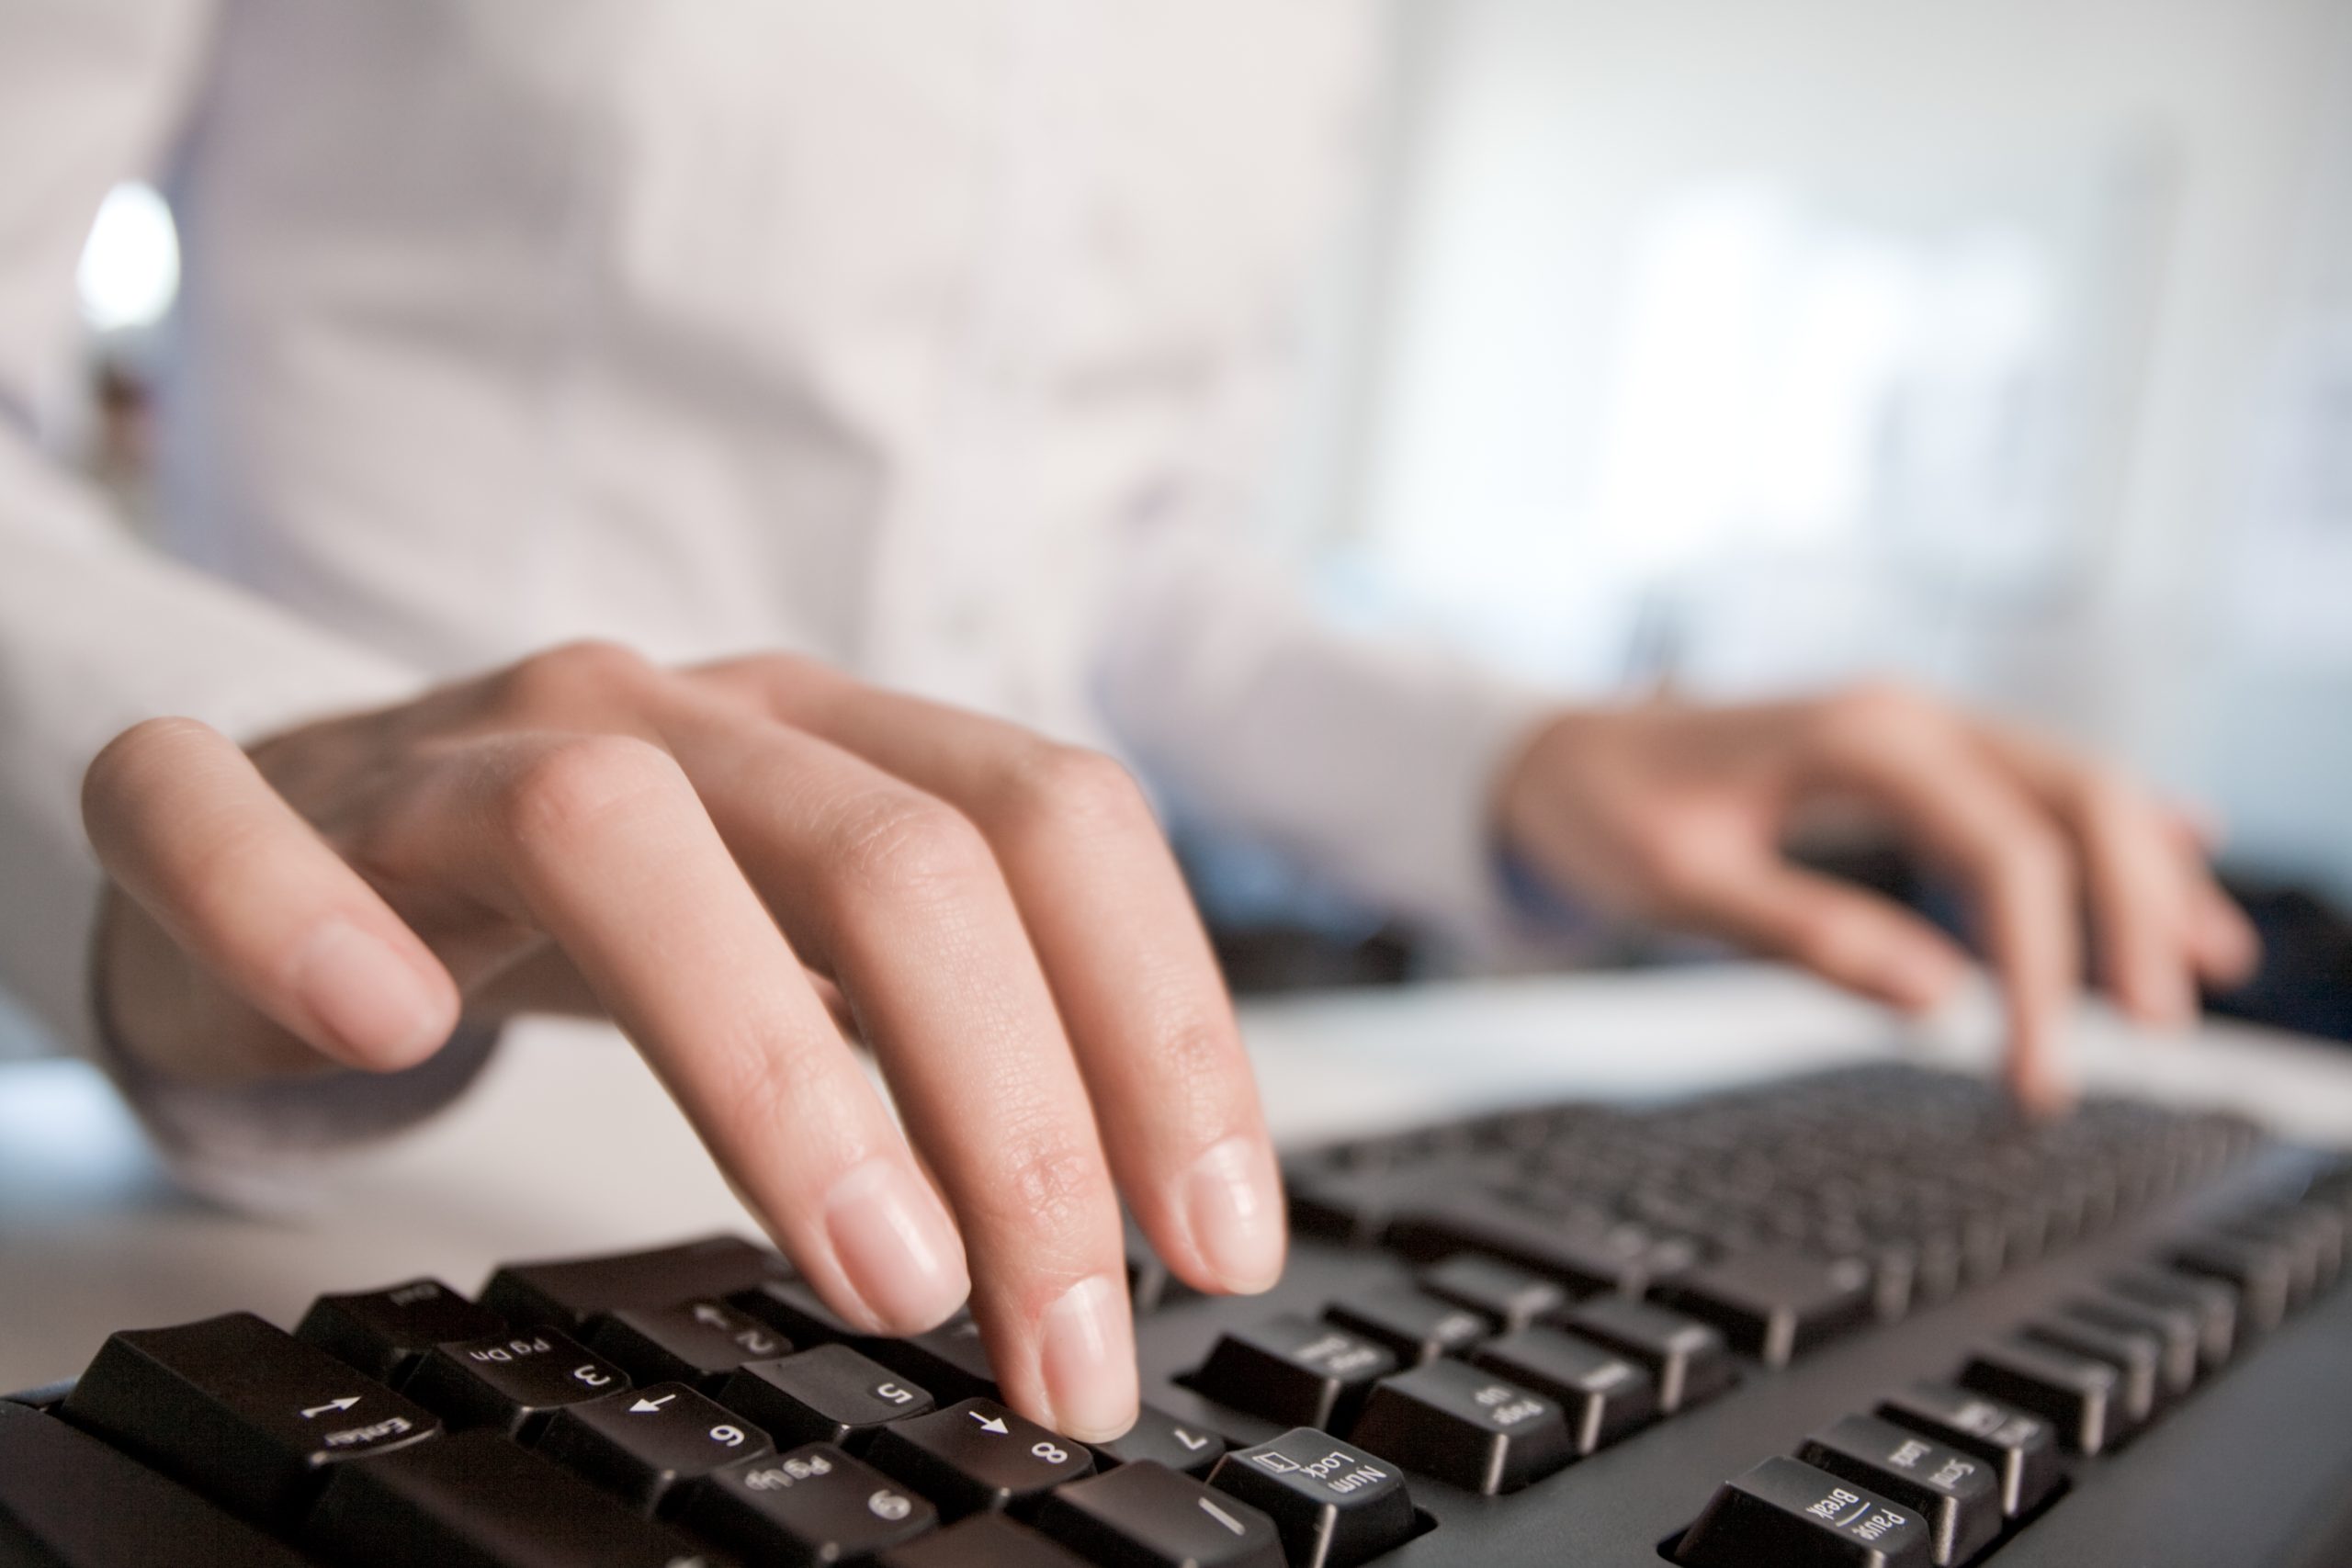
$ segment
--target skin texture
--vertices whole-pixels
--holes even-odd
[[[86,777],[85,822],[118,891],[101,936],[101,993],[120,1043],[156,1069],[195,1080],[413,1066],[442,1045],[464,1008],[483,1018],[548,1006],[608,1012],[644,1052],[749,1205],[837,1312],[876,1331],[910,1334],[937,1325],[968,1294],[1011,1404],[1080,1439],[1113,1436],[1133,1421],[1136,1393],[1117,1191],[1177,1274],[1207,1292],[1262,1291],[1278,1274],[1284,1241],[1277,1172],[1230,1006],[1196,917],[1145,798],[1117,764],[982,717],[865,688],[816,664],[774,658],[673,672],[611,646],[567,647],[397,708],[316,724],[244,751],[191,721],[153,720],[118,738]],[[880,1063],[906,1123],[903,1136],[857,1065],[836,1018],[845,1012]]]
[[[2132,1017],[2154,1028],[2186,1028],[2195,1017],[2199,984],[2230,986],[2249,977],[2258,957],[2255,932],[2212,881],[2197,827],[2124,776],[2026,733],[1977,718],[1902,686],[1871,683],[1808,701],[1740,708],[1700,708],[1670,700],[1563,714],[1541,730],[1501,777],[1497,809],[1510,840],[1548,874],[1606,911],[1783,956],[1862,994],[1916,1011],[1937,1006],[1962,978],[1966,956],[1939,930],[1881,897],[1790,863],[1781,846],[1794,828],[1827,818],[1891,829],[1969,893],[1976,942],[1999,976],[2009,1023],[2009,1078],[2027,1104],[2056,1110],[2071,1096],[2060,1047],[2062,1025],[2085,978],[2084,914],[2098,979]]]
[[[564,647],[393,708],[321,722],[243,750],[192,720],[156,719],[119,736],[88,771],[84,815],[112,884],[97,942],[98,993],[118,1043],[153,1070],[196,1083],[408,1067],[438,1051],[458,1021],[548,1009],[611,1016],[648,1057],[749,1206],[835,1310],[876,1332],[921,1332],[968,1297],[1012,1405],[1078,1438],[1099,1441],[1131,1424],[1137,1398],[1117,1198],[1179,1277],[1204,1292],[1255,1292],[1278,1276],[1285,1238],[1277,1170],[1227,996],[1148,803],[1116,763],[991,719],[865,686],[818,664],[777,656],[668,671],[615,646]],[[1497,832],[1566,887],[1608,909],[1786,954],[1871,996],[1926,1007],[1957,980],[1962,955],[1904,911],[1786,865],[1776,848],[1791,821],[1825,802],[1872,807],[1965,879],[2010,998],[2018,1086],[2043,1103],[2064,1095],[2052,1043],[2079,966],[2073,936],[2084,891],[2112,988],[2143,1017],[2185,1018],[2196,978],[2229,979],[2253,962],[2253,938],[2207,879],[2193,834],[2127,784],[2053,750],[1899,691],[1873,688],[1787,707],[1574,710],[1546,724],[1497,780]],[[874,1051],[903,1118],[903,1134],[853,1059],[852,1038]]]

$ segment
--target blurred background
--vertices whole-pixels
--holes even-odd
[[[1554,687],[1598,696],[1671,684],[1694,694],[1746,698],[1890,671],[2041,724],[2131,763],[2226,823],[2225,863],[2278,952],[2245,1011],[2351,1035],[2352,950],[2328,906],[2352,898],[2352,6],[2342,0],[1365,0],[1392,13],[1391,78],[1363,199],[1316,299],[1296,429],[1264,493],[1263,529],[1350,621],[1428,629]],[[1251,987],[1528,963],[1526,951],[1466,951],[1380,924],[1250,847],[1179,824],[1189,860],[1238,982]],[[164,201],[132,186],[106,204],[80,276],[95,367],[84,442],[90,464],[137,507],[146,476],[143,388],[168,340],[176,252]],[[1594,937],[1567,922],[1560,952],[1621,963],[1681,950]],[[1871,862],[1855,873],[1931,899],[1900,862]]]

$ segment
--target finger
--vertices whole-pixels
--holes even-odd
[[[266,1017],[330,1060],[355,1068],[387,1072],[413,1066],[442,1046],[457,1025],[460,998],[449,973],[376,892],[270,787],[241,748],[192,719],[157,719],[126,731],[100,752],[85,774],[82,806],[90,840],[107,874],[187,952]]]
[[[654,745],[618,736],[521,735],[478,742],[446,754],[369,848],[410,877],[460,890],[490,909],[552,935],[602,1003],[646,1055],[747,1203],[837,1312],[873,1332],[906,1334],[934,1326],[959,1304],[968,1288],[962,1248],[953,1224],[894,1123],[807,982],[797,958],[742,874],[676,761]]]
[[[1685,840],[1669,874],[1660,880],[1668,919],[1746,947],[1785,957],[1843,987],[1908,1010],[1927,1010],[1950,997],[1966,972],[1966,955],[1943,933],[1925,919],[1865,889],[1727,844],[1724,853],[1700,858]]]
[[[2059,818],[2076,844],[2085,871],[2094,935],[2105,984],[2125,1010],[2144,1023],[2169,1028],[2186,1028],[2196,1017],[2198,890],[2209,880],[2199,857],[2187,850],[2167,813],[2130,782],[2019,732],[1987,726],[1983,739],[1997,763],[2012,770]]]
[[[1082,1082],[1019,915],[986,841],[953,807],[821,739],[763,719],[747,726],[732,710],[681,711],[665,719],[665,731],[729,845],[785,925],[841,986],[891,1085],[909,1126],[952,1203],[974,1260],[973,1309],[1010,1404],[1080,1440],[1099,1440],[1126,1429],[1136,1415],[1136,1375],[1117,1203]]]
[[[2209,985],[2222,991],[2238,988],[2252,981],[2259,969],[2264,951],[2256,927],[2237,903],[2208,875],[2191,889],[2190,946],[2199,975]]]
[[[1001,864],[1077,1054],[1120,1188],[1156,1249],[1182,1279],[1204,1291],[1254,1293],[1280,1277],[1285,1244],[1284,1210],[1275,1156],[1229,998],[1177,864],[1145,796],[1124,768],[1101,754],[1053,743],[1004,722],[909,696],[865,688],[831,671],[780,660],[738,666],[787,721],[834,741],[956,806],[982,829]]]
[[[2252,981],[2264,956],[2259,933],[2244,909],[2217,879],[2211,863],[2225,837],[2224,825],[2213,810],[2171,803],[2160,807],[2180,854],[2193,869],[2188,939],[2199,976],[2208,984],[2220,989],[2233,989]]]
[[[1996,767],[1959,728],[1906,705],[1894,710],[1867,705],[1862,709],[1826,709],[1808,761],[1828,786],[1855,788],[1883,804],[1930,854],[1954,868],[1973,894],[1979,935],[2002,986],[2009,1023],[2008,1069],[2013,1088],[2029,1105],[2051,1110],[2071,1094],[2059,1056],[2060,1036],[2081,971],[2073,867],[2067,845],[2052,818],[2015,779]]]

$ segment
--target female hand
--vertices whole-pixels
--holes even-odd
[[[1276,1168],[1227,995],[1148,804],[1117,764],[988,718],[866,687],[809,661],[775,656],[673,671],[607,645],[566,647],[391,709],[311,725],[245,751],[191,720],[143,723],[111,742],[86,776],[85,821],[114,888],[99,950],[101,1001],[120,1045],[154,1070],[197,1080],[413,1066],[444,1044],[466,1008],[485,1016],[561,1000],[606,1010],[646,1055],[749,1206],[837,1313],[875,1333],[933,1327],[968,1295],[1010,1404],[1075,1438],[1097,1441],[1126,1428],[1137,1401],[1116,1186],[1172,1270],[1205,1292],[1262,1291],[1280,1272],[1285,1237]],[[875,1050],[905,1120],[905,1136],[870,1087],[820,995],[829,980]]]
[[[1523,750],[1500,783],[1499,815],[1508,841],[1539,868],[1610,912],[1713,936],[1792,959],[1860,992],[1915,1010],[1934,1005],[1959,981],[1965,957],[1936,927],[1872,893],[1792,864],[1781,849],[1788,829],[1819,807],[1861,808],[1884,820],[1968,888],[1978,937],[2005,990],[2012,1081],[2029,1101],[2048,1106],[2067,1094],[2055,1039],[2081,976],[2080,910],[2087,903],[2101,981],[2129,1012],[2150,1024],[2183,1027],[2195,1017],[2198,982],[2243,982],[2258,959],[2253,930],[2211,878],[2199,837],[2187,819],[2109,769],[1899,686],[1868,685],[1812,701],[1710,709],[1672,702],[1562,713]]]

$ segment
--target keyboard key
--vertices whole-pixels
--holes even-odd
[[[1429,1198],[1429,1182],[1422,1173],[1368,1169],[1364,1170],[1303,1170],[1284,1178],[1292,1225],[1297,1235],[1325,1238],[1358,1247],[1378,1245],[1402,1209]]]
[[[2199,1366],[2199,1337],[2197,1314],[2187,1306],[2165,1306],[2114,1292],[2098,1292],[2072,1299],[2060,1310],[2063,1316],[2095,1325],[2151,1336],[2158,1347],[2157,1379],[2161,1395],[2177,1398],[2194,1387]]]
[[[1990,1463],[1961,1453],[1881,1418],[1852,1416],[1813,1436],[1799,1451],[1798,1459],[1914,1512],[1928,1524],[1933,1562],[1942,1568],[1968,1562],[1992,1541],[2004,1526],[1999,1478]]]
[[[1102,1568],[1285,1568],[1282,1541],[1272,1520],[1257,1509],[1193,1478],[1147,1460],[1060,1487],[1040,1506],[1035,1527]]]
[[[649,1308],[622,1308],[592,1319],[585,1342],[591,1349],[623,1367],[638,1382],[683,1382],[707,1392],[717,1389],[736,1368],[751,1361],[776,1359],[793,1352],[793,1342],[773,1327],[718,1301],[707,1298]]]
[[[64,1417],[237,1512],[257,1519],[288,1522],[299,1516],[332,1469],[436,1436],[441,1424],[422,1407],[250,1314],[232,1314],[175,1327],[117,1333],[110,1337],[60,1409]]]
[[[950,1403],[975,1397],[997,1399],[1001,1393],[976,1321],[966,1312],[960,1312],[948,1322],[926,1333],[902,1338],[877,1337],[859,1340],[856,1347],[863,1352],[929,1390],[936,1400]]]
[[[807,1565],[865,1562],[874,1554],[933,1532],[939,1519],[932,1504],[835,1446],[819,1443],[729,1463],[689,1489],[680,1520],[688,1529],[751,1562]]]
[[[297,1555],[202,1497],[64,1422],[21,1405],[0,1402],[0,1561],[71,1568],[107,1568],[117,1563],[159,1568],[305,1568]],[[28,1560],[11,1553],[30,1551]]]
[[[1155,1311],[1170,1294],[1174,1279],[1131,1214],[1122,1212],[1123,1242],[1132,1312],[1139,1315]],[[958,1398],[975,1396],[959,1393]]]
[[[2219,1226],[2222,1235],[2279,1249],[2288,1262],[2288,1312],[2299,1311],[2334,1280],[2341,1267],[2343,1237],[2340,1220],[2319,1212],[2288,1209],[2248,1216]]]
[[[1760,1250],[1734,1255],[1660,1287],[1656,1296],[1661,1303],[1721,1327],[1732,1346],[1776,1369],[1824,1341],[1871,1321],[1874,1314],[1873,1279],[1870,1267],[1855,1258],[1825,1259],[1793,1252]]]
[[[659,1511],[680,1485],[728,1465],[773,1452],[767,1435],[684,1384],[670,1382],[625,1392],[556,1411],[534,1446],[537,1451],[614,1493],[648,1517]]]
[[[594,1355],[562,1332],[550,1328],[439,1346],[420,1361],[403,1388],[413,1398],[441,1415],[455,1430],[486,1426],[527,1442],[535,1438],[555,1410],[629,1388],[631,1382],[623,1370]]]
[[[780,1331],[803,1349],[828,1343],[854,1343],[855,1348],[871,1337],[837,1316],[805,1282],[796,1280],[772,1280],[729,1297],[729,1304]]]
[[[1637,1225],[1592,1226],[1500,1201],[1488,1194],[1464,1194],[1414,1206],[1400,1213],[1388,1228],[1388,1246],[1408,1258],[1431,1258],[1469,1251],[1502,1259],[1561,1282],[1578,1292],[1613,1292],[1637,1298],[1657,1282],[1689,1269],[1699,1258],[1695,1246],[1685,1238],[1657,1235]]]
[[[1290,1568],[1351,1568],[1396,1547],[1413,1535],[1419,1524],[1399,1468],[1316,1429],[1301,1427],[1256,1447],[1227,1452],[1212,1473],[1210,1485],[1258,1508],[1275,1522]]]
[[[487,1430],[476,1430],[422,1444],[362,1464],[339,1467],[302,1532],[304,1545],[329,1562],[356,1568],[695,1568],[707,1562],[686,1542],[547,1461]]]
[[[1656,1383],[1649,1371],[1620,1353],[1557,1329],[1538,1325],[1481,1346],[1469,1355],[1472,1364],[1505,1376],[1558,1402],[1566,1411],[1574,1449],[1579,1456],[1588,1455],[1651,1420],[1657,1413]]]
[[[1205,1477],[1227,1446],[1225,1438],[1198,1423],[1181,1420],[1148,1404],[1141,1406],[1136,1423],[1124,1435],[1108,1442],[1089,1445],[1100,1469],[1107,1470],[1122,1464],[1148,1461],[1196,1477]]]
[[[2154,1414],[2163,1347],[2159,1337],[2144,1330],[2120,1328],[2062,1313],[2032,1321],[2022,1332],[2029,1338],[2098,1360],[2115,1369],[2120,1375],[2115,1395],[2119,1409],[2129,1427],[2143,1425]]]
[[[2118,1295],[2160,1306],[2185,1308],[2197,1317],[2199,1363],[2209,1373],[2227,1364],[2235,1350],[2238,1295],[2234,1287],[2222,1280],[2161,1269],[2130,1269],[2109,1277],[2108,1286]]]
[[[881,1554],[876,1568],[1086,1568],[1085,1562],[1064,1547],[999,1514],[981,1514]]]
[[[2237,1326],[2240,1336],[2257,1336],[2275,1331],[2286,1318],[2292,1292],[2292,1266],[2287,1248],[2272,1243],[2215,1233],[2197,1237],[2174,1249],[2167,1261],[2178,1271],[2222,1280],[2237,1291]]]
[[[1094,1461],[1084,1446],[1063,1438],[990,1400],[974,1399],[886,1427],[873,1439],[867,1453],[874,1463],[934,1501],[950,1520],[981,1511],[1027,1512],[1054,1486],[1091,1474]]]
[[[1351,1441],[1408,1470],[1487,1495],[1513,1492],[1562,1469],[1577,1456],[1576,1445],[1561,1404],[1457,1359],[1441,1359],[1384,1380],[1374,1388],[1351,1432]]]
[[[1430,1295],[1477,1314],[1507,1331],[1523,1328],[1546,1314],[1565,1308],[1571,1297],[1559,1282],[1514,1265],[1467,1252],[1449,1258],[1420,1275],[1420,1287]]]
[[[1225,1332],[1191,1383],[1206,1397],[1273,1421],[1317,1427],[1346,1424],[1374,1382],[1396,1370],[1396,1358],[1385,1348],[1362,1337],[1294,1314],[1283,1314],[1262,1324]]]
[[[1385,1346],[1404,1367],[1415,1366],[1464,1350],[1495,1333],[1495,1322],[1486,1314],[1414,1288],[1396,1286],[1369,1292],[1354,1300],[1331,1303],[1323,1313],[1326,1322]]]
[[[2056,1488],[2063,1477],[2054,1427],[2042,1417],[1973,1392],[1947,1384],[1921,1382],[1880,1404],[1877,1415],[1961,1451],[1986,1461],[1995,1469],[2003,1513],[2014,1518],[2039,1506]]]
[[[746,1364],[731,1374],[716,1396],[719,1403],[762,1428],[781,1447],[826,1442],[858,1451],[886,1424],[930,1412],[935,1406],[931,1393],[844,1346],[824,1345],[775,1360]]]
[[[1727,1344],[1719,1329],[1660,1307],[1623,1298],[1601,1297],[1569,1312],[1560,1322],[1569,1331],[1634,1359],[1649,1371],[1656,1384],[1658,1413],[1668,1416],[1721,1393],[1731,1385],[1736,1374]]]
[[[660,1306],[698,1298],[729,1296],[789,1272],[779,1255],[735,1236],[721,1235],[656,1249],[508,1265],[499,1268],[484,1289],[481,1303],[517,1327],[548,1325],[577,1334],[595,1315],[622,1308]]]
[[[2071,1351],[2021,1337],[2009,1337],[1978,1348],[1959,1377],[1962,1384],[2049,1418],[2064,1446],[2086,1456],[2096,1456],[2112,1445],[2132,1425],[2119,1402],[2122,1374],[2105,1362]]]
[[[1916,1512],[1794,1459],[1771,1458],[1721,1488],[1679,1543],[1675,1560],[1689,1568],[1928,1568],[1932,1562],[1930,1531]]]
[[[327,1295],[318,1298],[298,1325],[295,1337],[325,1351],[373,1379],[396,1387],[427,1351],[438,1345],[504,1333],[508,1325],[494,1313],[474,1303],[435,1279],[417,1279],[373,1292]]]

